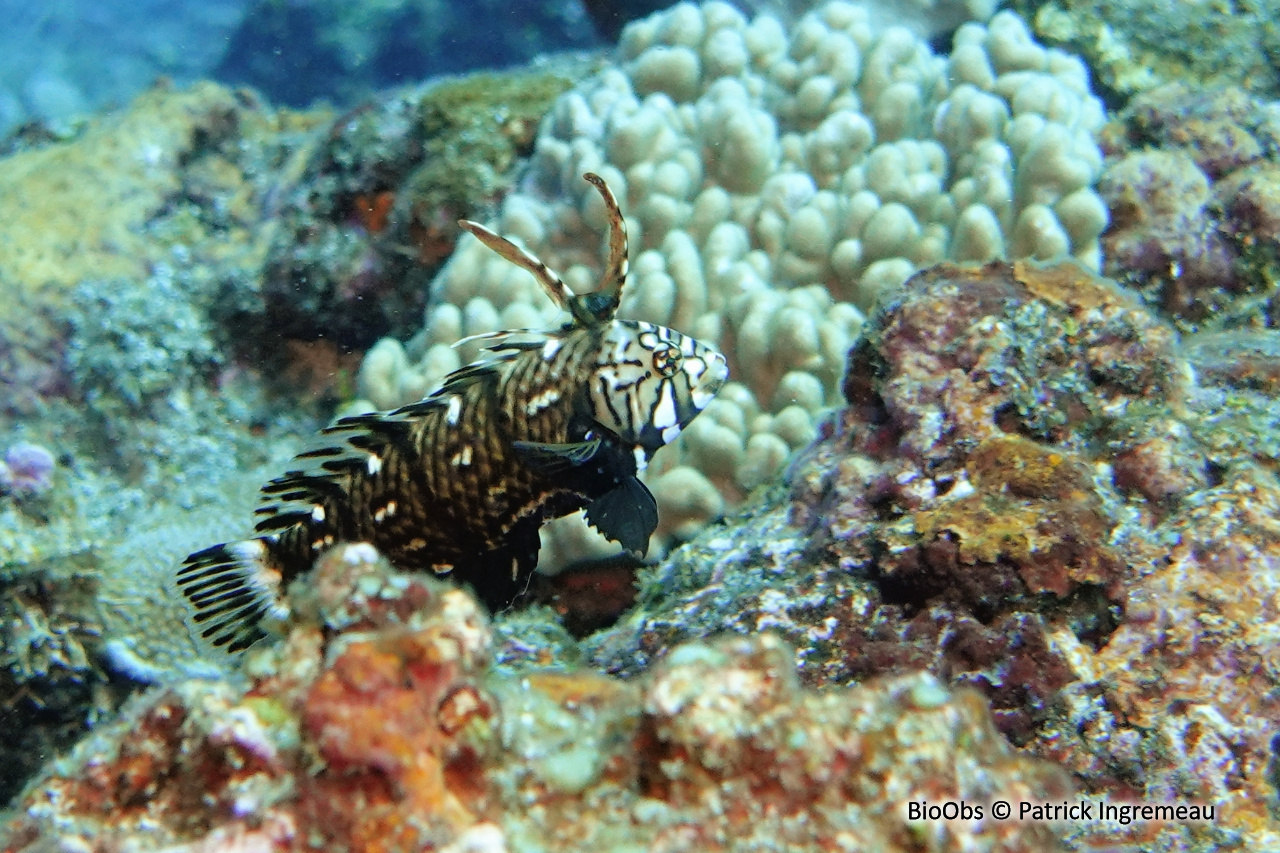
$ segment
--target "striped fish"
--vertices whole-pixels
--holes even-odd
[[[642,554],[657,523],[656,501],[638,477],[658,449],[671,442],[714,396],[728,377],[725,358],[709,347],[670,328],[615,317],[628,268],[625,225],[616,200],[600,176],[585,174],[604,199],[610,224],[608,258],[602,284],[592,293],[577,295],[537,258],[475,222],[459,223],[499,255],[534,274],[552,300],[572,317],[562,328],[548,332],[494,333],[482,359],[448,375],[439,389],[422,400],[390,412],[343,418],[322,432],[326,443],[295,458],[296,467],[263,487],[255,538],[215,546],[189,555],[178,571],[177,584],[193,606],[202,635],[212,643],[237,652],[264,638],[290,614],[281,590],[294,578],[308,571],[319,554],[337,542],[370,541],[400,569],[435,572],[471,585],[492,610],[507,608],[524,589],[537,561],[541,523],[582,509],[589,524],[630,552]]]

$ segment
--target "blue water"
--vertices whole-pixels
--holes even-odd
[[[59,126],[95,110],[123,103],[161,76],[182,83],[206,76],[255,87],[272,103],[302,106],[320,99],[342,104],[373,90],[441,74],[519,64],[547,52],[598,47],[601,43],[580,0],[544,0],[538,3],[489,0],[432,4],[412,0],[398,4],[357,4],[307,0],[203,0],[191,3],[168,0],[57,0],[53,2],[0,1],[0,135],[31,119]]]

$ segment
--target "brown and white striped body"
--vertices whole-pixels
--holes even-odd
[[[495,335],[484,359],[452,373],[437,391],[419,402],[392,412],[345,418],[323,432],[331,442],[298,457],[299,467],[266,485],[256,538],[206,549],[190,556],[178,573],[179,584],[196,609],[205,636],[217,644],[241,649],[265,636],[261,623],[288,614],[279,590],[293,578],[309,570],[317,554],[337,542],[370,541],[399,568],[448,574],[470,584],[493,609],[507,606],[521,592],[537,561],[541,523],[585,508],[588,521],[630,551],[643,552],[656,522],[656,504],[637,476],[651,457],[705,407],[728,376],[723,357],[708,347],[669,328],[614,318],[626,269],[626,240],[616,203],[598,178],[588,175],[607,201],[613,224],[605,285],[595,293],[577,296],[538,261],[475,223],[462,223],[490,247],[534,273],[551,296],[574,316],[567,326],[549,333],[514,332]]]

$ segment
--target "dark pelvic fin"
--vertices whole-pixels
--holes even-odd
[[[627,477],[615,488],[589,503],[585,509],[585,515],[588,522],[607,538],[620,544],[625,550],[641,556],[647,551],[649,540],[657,525],[658,515],[656,501],[646,486],[634,477]]]
[[[278,574],[270,564],[271,555],[266,541],[261,538],[213,546],[188,556],[177,573],[177,585],[196,610],[194,618],[203,637],[215,646],[224,646],[231,652],[240,651],[267,637],[262,623],[269,617],[281,618],[286,611],[279,598]]]
[[[520,441],[513,441],[512,446],[524,462],[532,469],[546,475],[555,475],[590,462],[600,449],[602,442],[599,438],[581,442],[560,444]]]
[[[519,520],[509,532],[502,547],[482,554],[457,566],[453,575],[459,581],[470,584],[477,597],[495,614],[508,608],[528,589],[530,581],[536,567],[541,543],[539,532],[541,522],[535,515]]]

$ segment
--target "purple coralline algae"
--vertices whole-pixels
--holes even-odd
[[[18,442],[8,449],[3,460],[0,464],[0,493],[6,492],[21,497],[37,496],[48,491],[52,487],[55,462],[53,454],[42,446],[26,442]]]
[[[1235,88],[1199,92],[1174,83],[1137,97],[1103,137],[1109,158],[1098,188],[1110,211],[1111,223],[1103,237],[1105,273],[1136,289],[1183,330],[1193,331],[1245,324],[1260,314],[1258,307],[1272,299],[1280,264],[1280,109]],[[1273,305],[1265,312],[1273,322],[1278,312]]]

